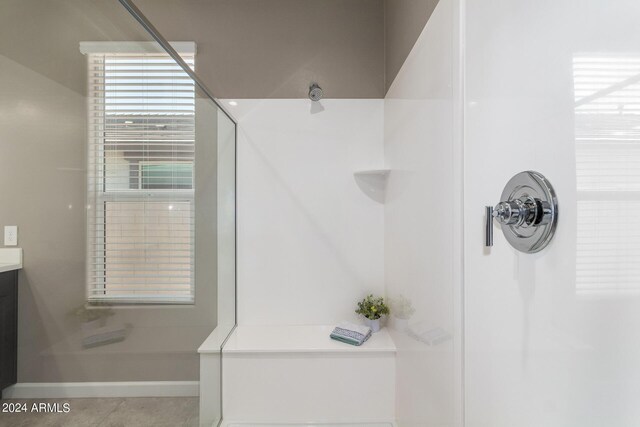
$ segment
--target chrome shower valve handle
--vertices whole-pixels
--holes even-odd
[[[493,218],[499,223],[506,238],[513,247],[520,251],[527,253],[533,253],[542,250],[552,239],[557,223],[557,200],[553,188],[543,175],[533,171],[527,171],[515,175],[507,184],[502,194],[502,200],[494,208],[486,206],[485,241],[485,246],[493,246]]]

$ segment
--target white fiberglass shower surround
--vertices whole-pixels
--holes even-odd
[[[636,212],[640,187],[640,26],[640,3],[633,1],[513,1],[441,0],[385,98],[385,163],[390,172],[385,209],[385,280],[388,296],[402,296],[413,303],[414,321],[453,332],[451,342],[431,347],[397,339],[397,421],[402,426],[532,427],[603,426],[629,427],[640,425],[640,298],[640,220]],[[558,229],[547,248],[532,255],[515,250],[494,224],[494,247],[485,247],[485,205],[496,205],[507,182],[518,172],[537,170],[551,182],[558,197]]]
[[[640,187],[640,132],[640,28],[636,23],[640,13],[640,3],[633,1],[481,2],[465,2],[465,115],[464,119],[465,269],[465,416],[467,426],[632,426],[640,424],[640,358],[639,274],[640,220],[635,213]],[[552,181],[558,196],[560,213],[556,237],[545,251],[532,255],[517,253],[503,241],[486,254],[481,247],[477,231],[482,229],[480,211],[482,203],[494,203],[510,174],[529,169],[541,171]]]

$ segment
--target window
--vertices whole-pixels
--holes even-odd
[[[154,43],[128,42],[83,42],[80,46],[88,61],[88,119],[89,123],[88,170],[88,215],[87,228],[88,302],[131,303],[194,303],[194,175],[195,153],[195,88],[192,80],[173,59]],[[195,47],[193,43],[174,43],[174,47],[190,66],[194,67]]]
[[[578,293],[588,295],[640,293],[640,217],[636,214],[640,208],[640,57],[636,55],[594,53],[575,55],[573,60],[574,78],[577,193],[577,236],[576,289]]]

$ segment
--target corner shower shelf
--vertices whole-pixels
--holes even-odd
[[[369,197],[373,200],[379,203],[385,203],[385,195],[387,182],[390,171],[389,169],[376,169],[374,170],[368,170],[358,171],[354,173],[354,177],[360,189]]]

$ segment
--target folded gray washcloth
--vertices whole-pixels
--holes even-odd
[[[360,346],[371,337],[371,328],[362,325],[358,325],[348,322],[343,322],[336,326],[330,335],[332,339],[347,343],[353,345]]]

